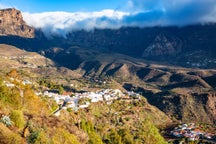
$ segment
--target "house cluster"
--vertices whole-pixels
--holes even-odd
[[[198,62],[197,61],[195,62],[191,61],[187,61],[186,64],[193,67],[201,67],[206,66],[210,64],[216,64],[216,59],[203,59],[205,60],[201,59],[203,60]]]
[[[112,82],[108,80],[110,79],[106,78],[92,77],[87,77],[89,81],[94,83],[97,84],[101,85],[105,84],[109,84]]]
[[[186,124],[178,125],[180,126],[173,128],[175,129],[171,131],[170,134],[175,137],[180,138],[186,138],[191,141],[193,141],[203,139],[212,140],[215,136],[214,134],[205,132],[199,127],[194,124],[195,123],[189,123],[191,124]]]
[[[105,89],[95,92],[73,93],[75,94],[69,95],[61,95],[57,93],[45,91],[42,95],[47,96],[54,99],[56,102],[56,103],[61,105],[63,109],[65,109],[70,108],[74,110],[78,110],[80,108],[86,108],[92,103],[103,101],[104,101],[108,104],[111,104],[113,100],[121,99],[122,98],[127,96],[125,95],[132,96],[133,95],[137,96],[137,100],[139,98],[141,98],[137,95],[140,95],[133,92],[122,93],[122,91],[118,89]],[[37,93],[37,95],[40,95],[40,93]]]
[[[12,59],[10,60],[18,59],[31,58],[32,58],[32,57],[24,55],[16,56],[7,56],[1,55],[0,58],[7,59]]]
[[[22,83],[24,85],[30,85],[33,83],[31,81],[24,79],[26,80],[17,80],[19,79],[14,80],[13,78],[10,78],[11,81],[14,81]],[[3,81],[4,84],[8,87],[15,87],[15,84],[8,81]]]

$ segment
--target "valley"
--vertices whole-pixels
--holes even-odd
[[[191,140],[182,133],[180,137],[170,137],[171,129],[180,124],[194,124],[205,127],[202,134],[211,133],[211,138],[206,142],[215,143],[216,117],[216,80],[215,33],[216,24],[196,25],[181,27],[152,27],[148,28],[124,27],[116,30],[108,29],[96,29],[92,31],[71,31],[65,38],[55,35],[48,39],[40,30],[27,25],[22,19],[21,13],[15,9],[1,10],[0,17],[13,21],[13,23],[0,24],[0,113],[0,142],[5,143],[35,143],[39,142],[46,143],[108,143],[129,143],[145,143],[160,144],[184,140],[196,143],[195,139]],[[14,15],[18,19],[14,21]],[[10,27],[4,25],[16,25]],[[18,118],[13,118],[14,114]],[[20,126],[18,120],[22,122]]]

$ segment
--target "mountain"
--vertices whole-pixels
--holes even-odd
[[[215,32],[216,24],[197,25],[199,24],[195,25],[180,27],[151,27],[145,28],[127,27],[116,30],[107,29],[99,30],[94,30],[90,32],[80,31],[72,32],[68,34],[69,44],[87,48],[92,48],[100,50],[105,50],[117,53],[128,55],[133,57],[140,58],[157,61],[162,61],[177,65],[189,67],[211,68],[215,68],[215,40],[216,30]]]
[[[212,124],[216,123],[216,112],[215,85],[216,72],[214,68],[216,67],[215,43],[216,37],[216,24],[194,25],[182,27],[150,27],[146,28],[128,27],[124,27],[116,30],[106,29],[96,29],[92,31],[73,31],[69,33],[66,38],[55,36],[49,39],[44,36],[42,32],[38,30],[34,30],[34,36],[29,33],[24,34],[22,29],[16,29],[25,23],[20,19],[13,27],[5,27],[5,31],[1,31],[0,43],[11,45],[25,50],[37,52],[44,56],[53,60],[59,65],[66,67],[84,78],[89,77],[112,77],[123,89],[132,90],[140,93],[147,98],[149,103],[157,107],[168,115],[184,122],[200,122]],[[19,12],[15,17],[9,16],[8,19],[12,18],[13,22],[16,17],[21,17]],[[7,11],[17,11],[13,9],[8,9],[1,12],[8,13]],[[14,30],[15,33],[9,33]]]
[[[8,8],[10,9],[6,9],[0,10],[0,35],[17,35],[23,37],[29,38],[33,38],[34,36],[34,28],[31,27],[27,25],[26,24],[23,20],[23,19],[22,15],[20,11],[13,8]]]

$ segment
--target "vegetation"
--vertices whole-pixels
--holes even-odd
[[[22,138],[18,135],[20,134],[15,133],[9,129],[4,125],[1,123],[0,124],[0,143],[3,144],[20,144],[24,143],[22,142]]]
[[[1,120],[0,121],[1,122],[6,126],[8,127],[13,125],[12,124],[11,119],[7,116],[2,116]]]
[[[61,85],[55,83],[49,80],[49,79],[44,78],[38,81],[40,85],[48,88],[52,90],[57,90],[59,94],[63,94],[64,90],[64,87]]]
[[[52,100],[47,97],[36,96],[33,91],[39,88],[35,85],[33,90],[31,86],[25,86],[20,83],[19,80],[15,81],[15,87],[6,87],[2,80],[0,80],[0,114],[3,113],[4,117],[0,115],[1,120],[0,127],[0,139],[1,143],[21,143],[37,144],[41,143],[66,144],[77,144],[81,143],[96,144],[100,144],[104,143],[111,144],[129,144],[138,143],[161,144],[165,143],[158,130],[153,124],[152,118],[147,118],[151,116],[141,108],[145,108],[146,104],[146,100],[134,102],[128,102],[114,101],[111,105],[101,102],[91,106],[86,109],[80,109],[76,112],[70,109],[62,110],[60,117],[50,116],[51,112],[56,109],[58,105]],[[39,83],[44,86],[48,86],[49,88],[58,89],[61,94],[65,89],[60,85],[57,86],[51,82],[45,81],[40,81]],[[14,69],[8,76],[1,79],[7,79],[13,76],[16,79],[21,78],[21,75],[17,74]],[[90,100],[88,99],[82,99],[79,104],[84,104]],[[133,117],[140,117],[139,121]]]
[[[78,141],[76,136],[72,134],[71,134],[65,130],[60,128],[55,130],[57,131],[56,132],[52,138],[52,142],[56,144],[80,144],[80,142]]]
[[[3,81],[0,81],[0,104],[1,104],[0,108],[8,108],[4,106],[7,106],[14,109],[19,109],[21,107],[19,91],[17,88],[14,88],[10,89],[6,87],[3,83]]]
[[[116,101],[112,105],[100,104],[95,104],[94,106],[90,106],[87,111],[83,110],[79,110],[80,112],[75,117],[82,117],[80,124],[81,129],[88,133],[89,139],[89,143],[101,143],[99,142],[110,144],[130,144],[139,143],[160,144],[164,144],[166,143],[164,139],[160,134],[158,129],[154,125],[149,117],[148,113],[143,111],[139,111],[138,108],[145,106],[145,101],[138,102],[134,103],[127,103]],[[127,109],[125,105],[130,105],[132,109]],[[140,119],[133,119],[140,114]]]
[[[25,124],[24,116],[22,111],[18,110],[13,110],[10,115],[10,117],[16,127],[21,128],[23,128]]]

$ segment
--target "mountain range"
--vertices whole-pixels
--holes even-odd
[[[22,18],[21,12],[15,9],[5,9],[0,11],[0,43],[11,46],[31,52],[36,52],[54,61],[59,66],[63,66],[80,76],[85,77],[112,77],[116,82],[120,84],[123,89],[136,91],[146,97],[149,103],[157,107],[167,115],[183,122],[202,122],[210,124],[216,124],[216,94],[215,90],[216,84],[216,42],[216,24],[212,23],[204,25],[199,24],[181,27],[172,26],[162,27],[148,27],[144,28],[134,27],[123,27],[117,30],[107,29],[97,29],[90,31],[71,31],[64,37],[53,35],[46,37],[40,29],[36,29],[26,24]],[[8,50],[9,54],[13,50]]]

